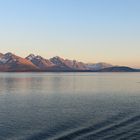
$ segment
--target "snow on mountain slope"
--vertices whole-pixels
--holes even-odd
[[[64,59],[58,56],[54,57],[49,60],[56,65],[66,68],[67,68],[75,70],[88,70],[88,69],[86,65],[87,64],[85,64],[81,62],[79,62],[75,60]]]
[[[89,64],[87,64],[87,67],[91,70],[98,70],[106,68],[112,67],[113,65],[107,63],[101,62],[102,63]]]
[[[89,64],[81,62],[74,60],[65,59],[58,56],[48,59],[42,57],[42,56],[31,54],[25,58],[20,57],[15,55],[11,53],[1,54],[0,52],[0,71],[36,71],[52,70],[53,71],[70,71],[80,70],[84,71],[86,70],[97,71],[103,69],[112,67],[113,65],[107,63],[103,63]]]
[[[37,70],[37,68],[34,64],[27,60],[21,57],[15,55],[11,53],[7,53],[3,55],[0,59],[0,69],[4,69],[3,68],[8,71],[14,71],[14,70],[18,71],[22,70],[20,71],[33,70]]]
[[[39,68],[43,70],[53,67],[54,65],[51,61],[40,56],[39,55],[35,56],[34,54],[31,54],[25,58],[30,61]]]

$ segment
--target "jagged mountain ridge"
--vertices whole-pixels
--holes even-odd
[[[60,66],[62,68],[76,70],[89,70],[89,69],[85,63],[81,62],[79,62],[75,60],[64,59],[58,56],[51,58],[50,61],[57,66]]]
[[[24,58],[21,57],[11,53],[8,53],[4,54],[0,53],[0,71],[97,71],[102,72],[111,71],[109,72],[116,71],[131,71],[129,70],[133,71],[135,69],[127,68],[128,69],[124,69],[124,67],[114,66],[110,64],[102,62],[103,63],[99,63],[91,64],[85,63],[74,60],[65,59],[58,56],[50,58],[50,59],[43,58],[42,56],[31,54]]]
[[[24,59],[26,59],[31,62],[35,65],[40,69],[42,70],[46,70],[47,69],[55,66],[51,61],[40,56],[39,55],[35,56],[34,54],[31,54]]]
[[[0,71],[31,71],[38,70],[38,68],[31,62],[26,59],[23,58],[18,56],[11,53],[7,53],[5,54],[1,54],[0,57]]]

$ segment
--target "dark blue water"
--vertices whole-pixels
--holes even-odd
[[[140,138],[140,73],[0,73],[0,140],[139,140]]]

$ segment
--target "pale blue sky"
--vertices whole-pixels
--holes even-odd
[[[127,65],[136,67],[140,67],[140,4],[140,0],[0,0],[0,52],[4,53],[10,51],[24,57],[30,53],[33,53],[41,55],[47,58],[58,55],[66,58],[70,58],[79,60],[87,62],[97,62],[102,61],[111,63],[119,65]]]

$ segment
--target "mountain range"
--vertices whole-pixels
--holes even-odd
[[[0,71],[3,72],[26,72],[32,71],[30,72],[53,71],[51,72],[56,71],[60,72],[63,71],[69,72],[73,71],[78,72],[78,71],[96,72],[133,72],[140,71],[129,67],[119,66],[112,65],[107,63],[101,63],[103,62],[97,63],[87,63],[81,62],[74,60],[65,59],[58,56],[53,57],[49,59],[43,58],[42,56],[31,54],[29,55],[25,58],[23,58],[12,53],[8,53],[4,54],[0,53]]]

